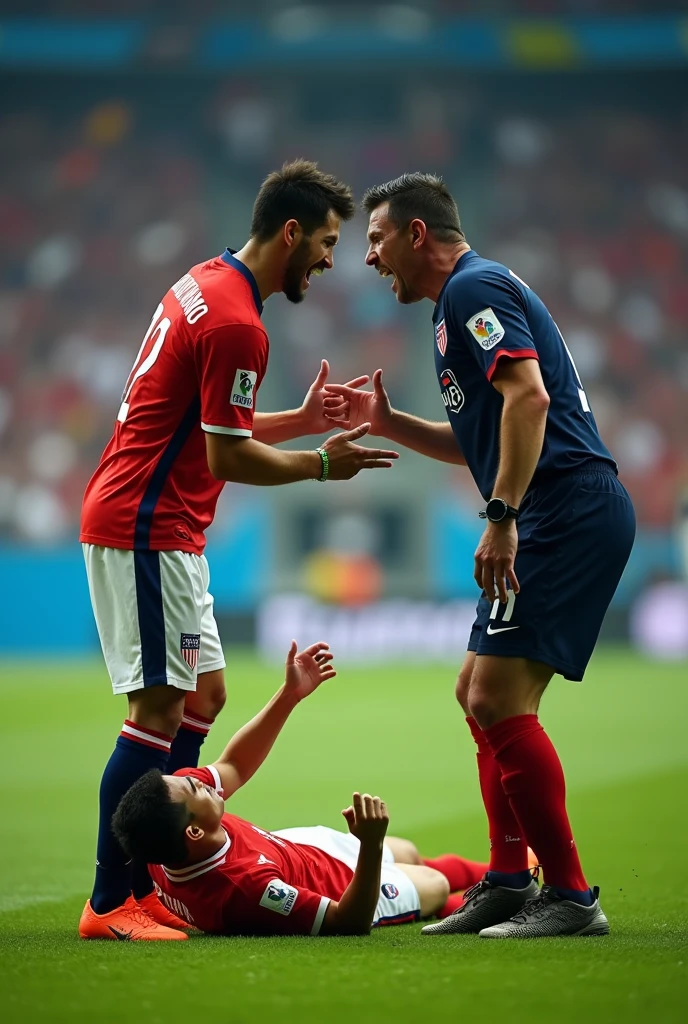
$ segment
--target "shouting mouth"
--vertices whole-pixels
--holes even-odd
[[[385,278],[392,276],[393,280],[391,288],[396,294],[397,286],[397,279],[395,274],[386,267],[379,267],[378,272],[381,276]]]
[[[318,266],[314,266],[309,269],[306,273],[303,280],[305,289],[309,287],[309,283],[311,276],[315,275],[320,276],[323,272],[323,268]]]

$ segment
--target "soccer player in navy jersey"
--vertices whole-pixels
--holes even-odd
[[[371,431],[438,460],[467,466],[485,501],[485,530],[475,554],[475,579],[482,592],[455,693],[477,746],[479,781],[489,824],[491,855],[489,871],[455,915],[424,929],[425,934],[477,933],[486,938],[607,934],[608,922],[582,870],[566,811],[564,774],[557,753],[537,717],[540,699],[554,673],[581,681],[607,610],[630,554],[636,529],[632,501],[618,479],[615,461],[602,441],[574,362],[558,327],[539,297],[511,270],[472,251],[462,231],[457,206],[440,177],[415,172],[366,191],[362,204],[369,217],[367,264],[391,280],[399,303],[433,300],[433,356],[448,423],[429,422],[392,409],[378,369],[370,393],[336,385],[328,388],[333,404],[345,397],[350,403],[348,423],[370,422]],[[526,846],[534,848],[547,882],[540,891],[527,871]]]
[[[144,864],[130,869],[109,825],[121,796],[150,768],[174,770],[197,765],[202,742],[225,700],[224,658],[214,617],[207,562],[204,556],[205,536],[225,481],[269,486],[311,479],[349,479],[363,469],[389,467],[397,454],[370,450],[353,443],[367,431],[364,426],[329,438],[315,451],[287,451],[274,448],[275,443],[329,429],[323,414],[323,387],[329,370],[325,362],[301,409],[277,413],[256,413],[256,399],[268,362],[268,337],[261,320],[264,300],[281,291],[293,303],[303,300],[313,273],[331,269],[341,224],[355,212],[350,188],[307,161],[296,161],[269,175],[256,196],[250,238],[239,252],[226,251],[192,268],[164,294],[154,313],[125,386],[113,433],[85,493],[80,533],[94,615],[114,692],[128,697],[128,714],[102,778],[95,885],[79,922],[81,937],[113,939],[132,930],[145,939],[175,940],[177,920],[159,903]]]

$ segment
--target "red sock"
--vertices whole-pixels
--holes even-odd
[[[527,843],[502,785],[502,771],[494,757],[486,736],[473,717],[467,717],[467,722],[478,748],[477,758],[480,787],[488,821],[490,844],[490,855],[489,870],[505,873],[515,873],[528,869]]]
[[[484,731],[496,760],[501,769],[503,786],[529,845],[533,848],[543,869],[545,882],[556,887],[575,890],[584,890],[588,888],[577,853],[565,805],[565,781],[561,764],[553,745],[535,715],[519,715],[502,720]]]
[[[464,900],[463,893],[451,893],[443,907],[437,912],[436,916],[441,919],[448,917],[456,910],[463,905]]]
[[[477,883],[484,875],[488,868],[488,864],[471,861],[454,854],[446,854],[434,859],[423,859],[423,864],[432,868],[442,873],[448,881],[451,892],[462,891]]]

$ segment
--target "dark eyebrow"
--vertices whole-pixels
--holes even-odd
[[[194,795],[196,791],[196,787],[195,787],[191,776],[186,776],[186,780],[189,784]]]

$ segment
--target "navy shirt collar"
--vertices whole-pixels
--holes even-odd
[[[469,249],[460,256],[451,272],[445,281],[439,294],[433,313],[433,322],[435,322],[445,291],[449,283],[456,274],[465,267],[469,257],[478,255],[474,250]]]
[[[221,259],[242,275],[249,284],[252,290],[254,300],[259,317],[262,315],[263,305],[257,283],[254,276],[247,266],[235,258],[235,252],[237,251],[226,248],[223,254],[221,254]]]

